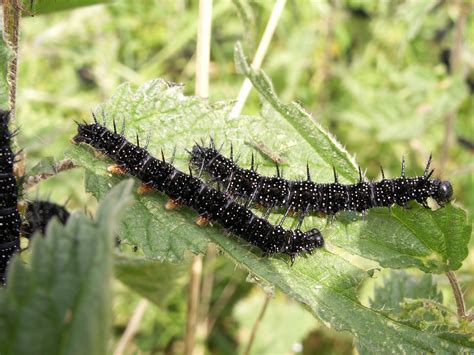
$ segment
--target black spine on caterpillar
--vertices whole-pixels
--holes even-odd
[[[61,224],[66,224],[70,214],[65,207],[48,201],[39,200],[35,200],[27,203],[25,215],[25,219],[21,227],[21,235],[27,238],[31,238],[35,232],[39,232],[44,235],[46,231],[46,228],[50,220],[56,217]]]
[[[72,140],[77,143],[85,143],[109,157],[125,171],[141,180],[145,184],[164,193],[173,200],[180,204],[189,206],[198,212],[200,216],[221,224],[225,229],[261,249],[264,255],[270,255],[276,253],[283,253],[289,255],[293,261],[296,255],[306,252],[310,253],[316,248],[323,247],[324,241],[318,229],[312,229],[304,233],[298,228],[294,230],[287,230],[279,226],[272,225],[265,219],[257,217],[247,208],[239,204],[226,194],[207,185],[199,179],[178,170],[162,159],[157,159],[149,154],[146,149],[128,142],[122,135],[111,131],[97,123],[91,124],[78,124],[78,133]]]
[[[279,176],[279,171],[277,167],[277,176],[273,177],[262,176],[253,169],[244,169],[238,166],[233,160],[225,157],[211,143],[210,147],[195,145],[191,153],[191,164],[196,170],[207,172],[215,181],[229,186],[229,192],[234,195],[251,201],[259,205],[270,208],[290,208],[296,211],[321,212],[331,215],[344,210],[361,212],[374,207],[388,207],[394,204],[405,206],[409,200],[415,200],[428,208],[427,200],[430,196],[441,206],[451,200],[453,191],[450,182],[430,178],[434,170],[429,171],[431,156],[422,176],[410,177],[405,176],[404,160],[402,164],[402,176],[394,179],[386,179],[382,171],[383,180],[376,182],[364,182],[359,169],[360,178],[358,183],[352,184],[340,184],[335,171],[335,183],[316,183],[311,180],[308,167],[307,180],[286,180]]]
[[[6,283],[6,271],[11,258],[16,252],[20,251],[20,227],[21,221],[19,212],[17,206],[18,193],[16,179],[13,173],[13,168],[15,156],[10,146],[11,139],[14,134],[10,132],[8,127],[10,112],[8,111],[0,110],[0,284]]]

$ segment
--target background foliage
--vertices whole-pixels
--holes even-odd
[[[388,176],[399,175],[401,155],[407,156],[409,175],[421,172],[430,152],[439,160],[444,132],[443,118],[453,111],[456,116],[455,135],[473,140],[474,109],[471,77],[474,43],[471,35],[474,18],[468,15],[463,43],[463,72],[451,73],[446,53],[453,46],[454,23],[458,17],[456,3],[431,1],[322,1],[308,2],[288,1],[262,67],[274,85],[264,76],[250,71],[240,51],[235,54],[235,41],[240,40],[249,56],[253,54],[274,3],[270,2],[223,1],[214,3],[209,103],[193,98],[197,3],[193,1],[123,1],[22,19],[18,97],[19,145],[27,151],[28,169],[50,156],[57,160],[72,157],[87,169],[82,189],[83,170],[72,170],[49,179],[27,193],[27,197],[51,195],[52,200],[60,202],[71,196],[70,208],[95,210],[95,197],[101,200],[118,180],[105,175],[105,162],[95,159],[86,148],[70,149],[68,141],[76,129],[73,120],[89,119],[91,109],[103,108],[108,117],[126,117],[128,134],[152,132],[150,149],[156,154],[162,147],[169,155],[176,144],[178,166],[185,168],[185,151],[196,140],[212,134],[220,143],[235,142],[243,164],[248,163],[250,151],[260,151],[259,162],[262,172],[273,172],[267,149],[282,157],[286,177],[301,177],[309,160],[316,181],[330,181],[334,164],[344,181],[353,181],[357,175],[353,159],[326,133],[328,129],[367,172],[367,178],[379,179],[378,165],[382,163]],[[191,225],[192,212],[167,213],[162,210],[163,195],[141,197],[127,210],[119,234],[126,240],[116,261],[114,291],[114,336],[109,348],[113,349],[130,317],[140,296],[152,301],[129,351],[180,352],[185,318],[186,251],[203,251],[210,239],[244,269],[236,269],[230,259],[221,257],[211,266],[216,278],[211,297],[210,317],[215,322],[205,347],[215,353],[243,351],[254,319],[264,299],[258,287],[244,281],[249,269],[260,285],[276,286],[311,309],[323,323],[304,316],[292,318],[288,313],[305,312],[280,293],[270,303],[254,348],[254,353],[297,352],[349,352],[352,346],[351,335],[329,331],[321,324],[350,331],[356,336],[358,350],[401,348],[406,351],[456,350],[469,346],[469,325],[455,319],[455,304],[445,278],[416,271],[439,273],[458,268],[468,306],[473,304],[472,279],[474,260],[466,248],[471,232],[464,222],[465,212],[452,206],[432,213],[419,208],[370,211],[365,223],[352,214],[343,214],[327,226],[322,218],[309,218],[304,226],[317,225],[328,237],[330,248],[290,267],[281,259],[262,260],[243,244],[224,237],[219,228],[200,229]],[[470,219],[474,208],[471,151],[454,142],[443,175],[453,182],[457,206],[463,206]],[[255,87],[239,120],[226,120],[231,105],[228,100],[236,98],[244,77],[236,69],[250,76]],[[280,341],[266,340],[265,321]],[[171,82],[186,83],[183,87],[150,80],[159,76]],[[38,1],[38,14],[53,10]],[[415,229],[404,229],[400,222],[411,223]],[[127,244],[140,246],[138,251],[129,250]],[[397,273],[387,268],[409,268]],[[167,263],[143,259],[144,255]],[[301,105],[287,105],[294,99]]]

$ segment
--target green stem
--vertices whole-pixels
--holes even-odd
[[[466,319],[472,321],[474,318],[472,315],[466,315],[465,306],[465,304],[463,296],[459,283],[455,274],[452,270],[446,273],[446,275],[450,283],[455,299],[457,307],[457,313],[460,319]]]
[[[249,341],[244,352],[244,355],[249,355],[259,326],[264,316],[271,297],[272,296],[266,295],[264,304],[263,305],[259,315],[254,324],[252,330]]]

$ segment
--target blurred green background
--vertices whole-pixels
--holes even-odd
[[[474,19],[472,8],[468,8],[460,42],[460,68],[452,68],[460,2],[428,0],[395,1],[331,0],[300,1],[288,0],[262,66],[274,83],[276,92],[285,101],[297,100],[352,153],[370,178],[380,178],[379,165],[383,165],[387,176],[399,175],[401,156],[406,156],[408,175],[420,174],[430,153],[434,155],[435,167],[439,169],[447,114],[455,117],[454,133],[443,174],[454,186],[456,203],[467,210],[472,221],[474,207],[473,150],[457,142],[458,137],[474,143]],[[138,85],[157,77],[184,84],[187,95],[194,93],[195,59],[198,7],[197,1],[120,1],[25,18],[21,22],[18,98],[19,145],[27,151],[27,165],[30,169],[47,156],[62,160],[75,130],[74,120],[89,120],[91,110],[109,98],[119,84],[128,81]],[[236,72],[233,59],[235,41],[242,41],[248,55],[253,56],[273,7],[274,1],[224,1],[214,1],[210,77],[210,101],[236,99],[244,78]],[[211,297],[210,318],[213,322],[208,343],[202,346],[214,353],[234,353],[243,351],[255,319],[265,299],[262,291],[246,281],[246,273],[220,256],[212,267],[216,272]],[[303,353],[351,353],[353,346],[351,336],[327,330],[299,305],[278,294],[270,303],[253,348],[258,354]],[[177,353],[181,352],[185,320],[186,294],[182,287],[161,305],[148,307],[138,333],[127,350],[131,353]],[[69,208],[94,209],[94,199],[83,192],[83,171],[77,169],[63,173],[44,182],[27,194],[29,198],[50,196],[51,200],[61,203],[70,197]],[[114,343],[120,338],[140,298],[116,282]],[[457,275],[465,288],[467,305],[474,305],[473,273],[474,258],[472,252]],[[254,114],[260,110],[259,96],[252,91],[243,113]],[[439,275],[436,279],[449,303],[452,298],[446,279]],[[366,285],[361,291],[362,300],[369,299],[373,285]]]

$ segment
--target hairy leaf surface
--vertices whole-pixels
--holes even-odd
[[[127,84],[122,85],[111,99],[96,110],[110,129],[114,118],[119,130],[125,122],[124,133],[130,141],[135,141],[137,133],[142,143],[150,136],[148,150],[158,158],[162,147],[168,160],[176,146],[176,157],[174,164],[182,170],[187,171],[188,156],[184,149],[190,149],[195,142],[213,135],[218,146],[222,143],[228,148],[231,141],[241,157],[239,161],[244,166],[250,162],[250,151],[259,150],[259,170],[265,174],[272,174],[272,157],[276,155],[282,158],[286,177],[302,177],[307,160],[313,169],[315,181],[331,181],[333,164],[345,182],[355,181],[357,176],[356,166],[351,157],[336,141],[297,106],[287,107],[277,99],[267,78],[260,74],[247,72],[262,95],[264,102],[262,116],[243,116],[236,119],[227,118],[232,104],[226,102],[210,103],[198,98],[183,96],[182,87],[162,80],[154,80],[136,89]],[[369,275],[336,254],[326,250],[318,250],[311,256],[298,258],[292,268],[282,256],[263,258],[243,241],[225,235],[219,226],[197,227],[192,220],[197,214],[186,207],[176,211],[166,211],[163,207],[166,197],[158,192],[137,197],[137,201],[121,224],[120,238],[142,248],[146,256],[160,260],[181,261],[185,252],[202,252],[209,241],[216,243],[230,259],[253,274],[261,283],[273,285],[310,308],[314,314],[326,324],[339,330],[348,330],[367,346],[383,350],[399,349],[406,352],[462,349],[462,344],[453,339],[447,340],[434,334],[424,334],[421,330],[396,320],[389,319],[382,313],[363,306],[357,299],[357,287]],[[320,227],[331,251],[333,244],[395,268],[416,266],[425,271],[439,271],[459,267],[467,241],[462,211],[451,206],[439,211],[425,211],[416,206],[410,210],[396,209],[386,217],[392,224],[378,231],[379,243],[374,236],[375,251],[394,240],[393,224],[399,227],[422,215],[430,225],[439,230],[434,240],[426,235],[432,232],[407,229],[404,244],[387,252],[374,252],[360,248],[359,242],[368,236],[367,228],[377,231],[374,217],[369,216],[366,220],[354,213],[347,213],[337,217],[335,223],[323,228],[327,221],[315,217],[307,218],[303,228]],[[107,159],[95,157],[90,147],[78,146],[70,153],[78,164],[86,168],[86,188],[100,199],[121,178],[109,176],[106,172]],[[455,217],[459,229],[447,234],[443,220]],[[411,244],[421,249],[411,255],[405,255]],[[343,239],[341,230],[351,234],[351,238]],[[290,228],[293,221],[289,219],[285,225]],[[271,221],[277,221],[279,216],[272,216]],[[456,244],[455,251],[447,250]]]

